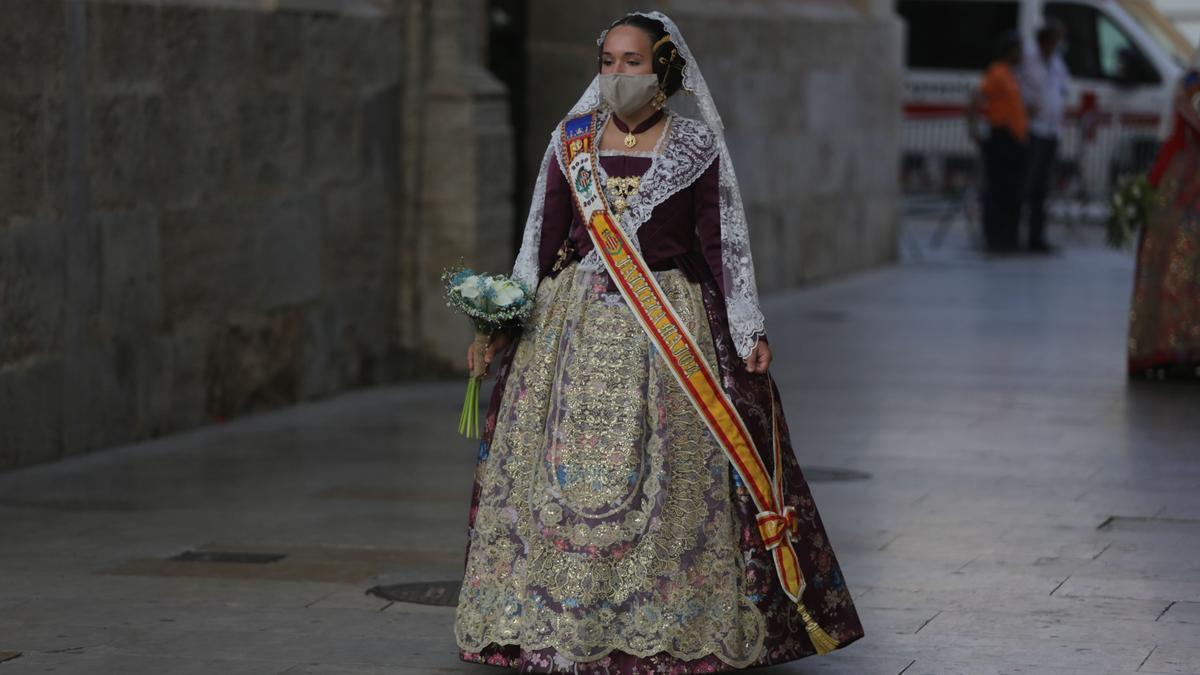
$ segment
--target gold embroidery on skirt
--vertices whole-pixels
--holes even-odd
[[[758,659],[766,630],[760,610],[744,596],[744,572],[730,491],[728,462],[618,294],[605,291],[606,274],[581,272],[574,263],[539,286],[534,315],[518,344],[487,459],[477,468],[481,492],[456,622],[457,643],[466,651],[480,651],[490,643],[519,644],[526,650],[552,648],[573,661],[595,661],[615,649],[643,657],[662,652],[690,661],[711,654],[738,668]],[[699,289],[676,270],[658,273],[662,287],[713,363],[715,355]]]

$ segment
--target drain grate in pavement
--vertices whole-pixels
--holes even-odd
[[[825,467],[807,467],[802,469],[803,474],[808,482],[836,482],[845,481],[866,480],[871,478],[870,474],[856,470]]]
[[[404,550],[322,545],[292,545],[279,542],[258,544],[240,542],[217,542],[198,546],[174,557],[137,558],[100,572],[107,574],[158,577],[189,577],[193,578],[344,583],[363,587],[371,580],[398,569],[432,566],[436,569],[448,569],[462,565],[462,550],[448,551]]]
[[[171,561],[217,563],[265,564],[277,562],[287,557],[286,554],[218,551],[201,551],[189,550],[167,559]]]
[[[404,583],[400,584],[375,586],[365,592],[390,601],[449,607],[456,606],[462,582],[456,581],[436,581],[432,582]]]

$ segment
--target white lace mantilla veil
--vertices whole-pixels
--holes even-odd
[[[737,353],[743,358],[749,356],[759,338],[765,334],[763,317],[759,305],[747,224],[739,187],[725,139],[723,123],[696,60],[675,23],[660,11],[633,13],[660,21],[670,35],[672,42],[685,62],[682,90],[671,97],[667,107],[671,116],[667,139],[643,179],[643,189],[633,197],[619,224],[637,246],[636,230],[648,220],[654,207],[681,189],[688,187],[711,163],[712,159],[719,158],[719,186],[724,289],[729,327]],[[548,169],[553,158],[561,165],[559,131],[556,127],[541,163],[520,250],[514,266],[513,277],[535,288],[538,281],[538,257]],[[570,110],[568,116],[602,109],[598,75]],[[583,269],[602,270],[603,266],[596,251],[592,251],[580,264]],[[669,180],[653,180],[663,172],[675,173]],[[689,141],[697,147],[672,149]],[[596,42],[601,46],[607,34],[607,28]]]

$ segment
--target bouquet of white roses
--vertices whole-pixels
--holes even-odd
[[[525,284],[502,275],[490,275],[478,274],[465,267],[447,269],[442,278],[446,287],[447,305],[458,310],[471,319],[476,332],[472,347],[474,354],[474,367],[471,373],[460,419],[459,433],[471,438],[481,437],[478,407],[480,382],[486,371],[484,356],[490,334],[497,330],[520,326],[533,309],[533,295]]]
[[[1156,197],[1156,192],[1143,175],[1126,175],[1120,179],[1117,189],[1112,196],[1110,206],[1110,213],[1106,229],[1106,241],[1112,248],[1122,248],[1126,246],[1136,231],[1145,226]]]

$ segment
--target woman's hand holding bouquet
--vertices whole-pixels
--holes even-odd
[[[478,407],[480,381],[487,373],[491,359],[511,342],[509,331],[520,326],[533,309],[533,295],[526,285],[506,276],[478,274],[467,268],[461,267],[448,270],[443,275],[447,297],[447,305],[457,309],[471,319],[475,329],[475,337],[468,349],[467,363],[471,373],[460,419],[459,432],[470,438],[481,437]]]

